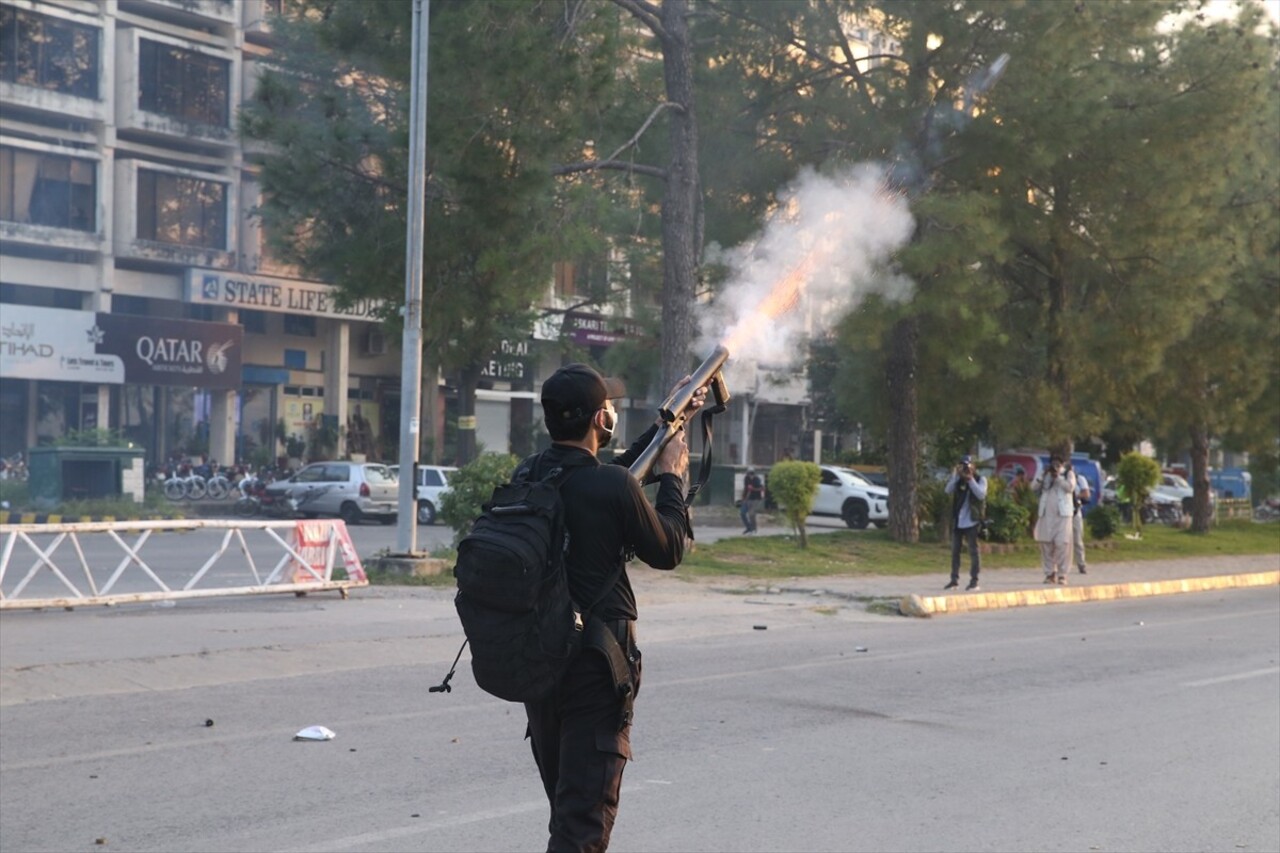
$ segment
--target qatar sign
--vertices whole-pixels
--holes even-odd
[[[82,382],[104,384],[163,384],[232,390],[240,387],[243,329],[237,325],[4,304],[0,308],[0,376],[10,378]]]

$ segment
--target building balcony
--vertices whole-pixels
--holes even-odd
[[[115,91],[117,133],[122,137],[173,144],[179,142],[233,150],[239,142],[232,118],[239,106],[241,67],[237,53],[229,49],[222,50],[131,27],[117,29],[117,53]]]
[[[239,22],[241,12],[237,0],[118,0],[119,10],[154,18],[183,26],[202,27],[214,24],[233,26]]]
[[[101,234],[74,229],[0,220],[0,247],[6,244],[38,247],[42,250],[99,253],[105,249],[105,242]]]
[[[23,118],[38,122],[43,118],[55,118],[61,123],[69,120],[100,124],[108,119],[108,105],[103,101],[67,94],[44,88],[0,81],[0,111],[7,115],[15,115],[20,111]]]
[[[239,211],[238,192],[233,182],[225,176],[182,169],[132,159],[115,161],[114,251],[117,257],[169,266],[235,269]]]

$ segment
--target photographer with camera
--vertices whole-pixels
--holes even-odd
[[[1073,557],[1075,566],[1080,574],[1087,574],[1085,545],[1084,544],[1084,506],[1090,502],[1092,494],[1088,477],[1075,472],[1076,484],[1074,495],[1074,505],[1075,509],[1072,520],[1073,540]],[[1070,461],[1065,465],[1068,471],[1072,471]]]
[[[1076,488],[1076,478],[1069,465],[1059,455],[1052,455],[1048,468],[1032,483],[1032,489],[1039,494],[1038,515],[1034,533],[1036,541],[1040,544],[1045,583],[1065,585],[1067,581],[1068,561],[1072,544],[1072,519],[1075,511],[1074,496]]]
[[[962,540],[967,540],[970,557],[970,581],[965,591],[979,591],[980,557],[977,543],[987,491],[987,483],[975,469],[970,455],[964,455],[953,471],[945,487],[945,492],[952,496],[952,552],[950,582],[943,589],[950,590],[958,587]]]

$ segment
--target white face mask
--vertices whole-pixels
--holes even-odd
[[[614,414],[606,409],[602,409],[605,418],[601,428],[603,435],[598,445],[603,448],[609,445],[613,439],[616,422],[616,418]]]

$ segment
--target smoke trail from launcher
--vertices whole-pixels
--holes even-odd
[[[692,484],[686,498],[686,505],[690,505],[709,476],[711,465],[711,418],[725,411],[731,396],[722,369],[733,350],[760,333],[765,323],[792,310],[797,304],[811,274],[824,255],[822,243],[818,243],[793,269],[776,284],[754,312],[738,324],[731,333],[691,375],[691,381],[675,391],[659,407],[660,427],[647,447],[630,467],[630,472],[643,483],[653,482],[652,469],[663,447],[686,426],[693,413],[692,402],[697,389],[707,385],[714,404],[703,410],[702,427],[704,450],[698,479]]]

